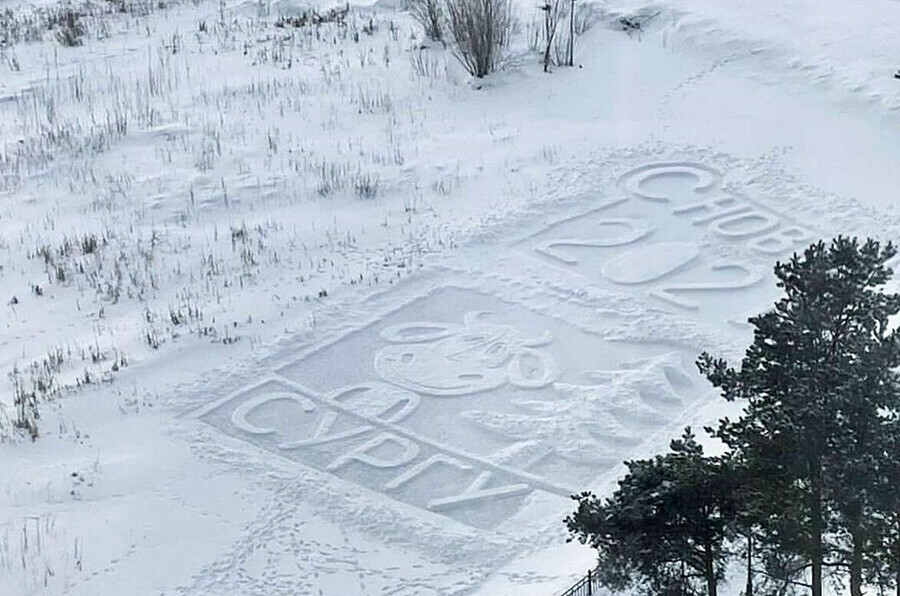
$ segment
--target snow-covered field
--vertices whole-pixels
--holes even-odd
[[[579,39],[575,67],[545,74],[527,44],[538,9],[525,1],[516,6],[520,22],[507,68],[483,81],[470,81],[446,48],[426,46],[410,16],[387,3],[352,8],[346,26],[276,27],[279,18],[303,10],[290,2],[179,2],[122,12],[96,9],[82,47],[63,47],[50,32],[0,45],[0,425],[0,594],[367,595],[553,595],[593,565],[590,550],[564,542],[571,493],[613,485],[623,459],[652,453],[688,424],[698,427],[721,416],[724,407],[692,367],[700,350],[737,357],[749,338],[744,320],[776,297],[770,266],[811,240],[843,233],[900,239],[894,192],[900,185],[900,79],[900,4],[891,0],[836,2],[612,0],[591,5],[594,26]],[[10,424],[16,385],[41,397],[38,440],[16,437]],[[0,0],[0,23],[25,22],[39,4]],[[641,22],[643,31],[622,32],[622,16]]]

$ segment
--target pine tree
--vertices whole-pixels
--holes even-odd
[[[727,557],[724,546],[729,526],[734,517],[733,479],[723,459],[705,457],[701,446],[688,427],[681,438],[671,442],[669,453],[651,459],[626,462],[628,472],[612,496],[604,500],[588,492],[577,496],[578,509],[565,520],[570,533],[579,540],[597,549],[599,556],[599,579],[608,589],[619,590],[635,587],[650,595],[716,595]]]
[[[738,421],[722,420],[716,433],[760,478],[765,478],[770,494],[759,512],[766,521],[762,529],[767,544],[782,562],[798,557],[809,570],[812,596],[821,596],[825,566],[848,566],[852,596],[860,595],[873,533],[867,522],[878,474],[874,473],[873,452],[886,409],[896,409],[898,379],[891,369],[899,364],[897,331],[889,331],[888,318],[900,311],[900,296],[879,291],[892,272],[883,264],[897,253],[892,245],[839,237],[827,247],[823,241],[812,245],[800,256],[795,254],[788,263],[776,263],[775,274],[785,295],[772,310],[750,320],[755,335],[738,371],[704,353],[697,365],[728,400],[745,400],[745,412]],[[794,569],[781,569],[789,575]]]

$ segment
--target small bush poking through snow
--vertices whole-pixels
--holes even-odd
[[[283,15],[278,18],[275,23],[275,27],[280,28],[288,28],[286,27],[300,28],[310,26],[317,26],[329,23],[333,23],[344,26],[349,10],[349,5],[337,8],[333,8],[323,13],[314,10],[304,11],[300,14],[295,16],[287,16]]]
[[[501,62],[504,50],[507,46],[512,22],[510,0],[447,0],[448,28],[452,37],[454,54],[470,75],[481,78],[495,71]]]
[[[72,10],[67,10],[64,14],[63,22],[59,30],[56,34],[57,40],[63,45],[67,47],[74,47],[82,45],[83,41],[82,39],[85,33],[85,29],[80,22],[80,15],[76,12]]]
[[[373,199],[377,197],[380,182],[377,175],[358,173],[354,180],[354,189],[357,197],[365,199]]]
[[[445,17],[442,4],[442,0],[409,0],[408,7],[410,14],[422,27],[427,37],[433,41],[438,42],[442,42]]]

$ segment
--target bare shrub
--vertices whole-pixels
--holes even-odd
[[[67,47],[74,47],[82,45],[85,32],[84,28],[80,21],[81,15],[73,10],[66,10],[63,14],[63,16],[60,28],[56,33],[57,40],[63,45]]]
[[[377,197],[380,183],[378,176],[366,173],[358,172],[354,178],[353,184],[355,193],[358,198],[367,199],[373,199]]]
[[[343,7],[338,7],[332,8],[324,12],[319,12],[315,9],[305,10],[297,16],[289,16],[282,15],[275,21],[274,26],[278,28],[301,28],[311,26],[319,26],[324,24],[333,23],[341,26],[345,25],[347,16],[349,12],[349,3]]]
[[[577,4],[572,0],[567,0],[562,19],[564,25],[556,38],[554,45],[555,61],[556,65],[574,66],[574,56],[576,44],[581,36],[594,26],[600,17],[597,12],[593,3],[582,2]]]
[[[427,37],[433,41],[438,42],[443,42],[444,12],[441,0],[409,0],[408,7],[410,14],[422,27]]]
[[[36,440],[39,435],[38,424],[39,417],[37,388],[27,389],[21,377],[19,369],[15,367],[8,375],[13,385],[15,417],[13,424],[17,430],[27,432],[32,440]]]
[[[69,0],[60,2],[42,3],[35,7],[14,9],[10,7],[0,9],[0,48],[7,48],[23,42],[40,42],[47,32],[53,32],[54,37],[63,45],[72,46],[81,45],[82,37],[89,32],[101,33],[110,31],[107,16],[124,15],[132,17],[146,17],[156,11],[166,9],[167,3],[161,0],[110,0],[98,2],[94,0]]]
[[[420,77],[433,78],[437,78],[447,75],[447,63],[433,56],[426,49],[416,49],[411,52],[410,57],[410,63],[414,74]]]
[[[552,59],[551,50],[559,27],[560,21],[564,15],[564,0],[548,0],[540,8],[543,12],[543,42],[544,40],[542,64],[544,72],[549,72]]]
[[[379,89],[372,89],[367,86],[359,85],[356,92],[351,97],[351,102],[355,104],[360,114],[390,113],[394,107],[389,92]]]
[[[446,0],[449,30],[452,37],[454,54],[470,75],[481,78],[496,70],[500,64],[503,56],[503,50],[507,47],[512,19],[510,0]]]

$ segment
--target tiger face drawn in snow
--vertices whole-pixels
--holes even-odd
[[[549,332],[535,338],[528,338],[512,326],[484,321],[489,312],[475,311],[465,315],[463,324],[452,324],[428,322],[413,322],[386,327],[380,336],[389,343],[376,354],[373,367],[381,379],[396,386],[432,396],[459,396],[492,390],[507,384],[522,388],[539,388],[552,384],[559,372],[558,366],[550,354],[540,348],[550,343],[552,338]]]

